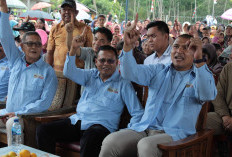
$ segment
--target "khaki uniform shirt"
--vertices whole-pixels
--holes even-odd
[[[63,71],[64,64],[66,59],[66,55],[68,51],[68,49],[66,45],[66,36],[67,36],[64,22],[62,20],[61,22],[51,29],[49,36],[48,42],[47,51],[54,51],[54,64],[53,62],[54,70],[57,71]],[[86,26],[86,25],[77,21],[75,21],[74,26],[73,37],[74,37],[81,34]],[[87,33],[85,34],[87,39],[85,43],[84,44],[85,47],[92,47],[93,36],[91,30],[89,26],[87,26]],[[82,65],[76,65],[79,67]],[[80,63],[80,61],[77,62]]]

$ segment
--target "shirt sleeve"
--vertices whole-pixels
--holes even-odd
[[[146,86],[149,86],[152,78],[157,74],[158,70],[156,65],[147,65],[137,64],[135,58],[133,57],[132,50],[128,51],[130,52],[126,52],[122,51],[122,53],[120,56],[120,70],[123,78],[124,78],[127,80],[132,81],[138,84]]]
[[[131,83],[128,82],[123,86],[122,91],[122,95],[123,101],[124,101],[131,116],[132,117],[129,124],[128,123],[128,127],[130,127],[134,125],[132,124],[138,123],[141,119],[143,115],[144,111],[144,110],[138,99],[138,98]]]
[[[46,82],[44,84],[43,91],[41,95],[41,98],[34,103],[31,103],[22,108],[20,111],[15,112],[16,115],[20,114],[29,113],[35,113],[42,112],[48,110],[48,109],[52,103],[54,97],[57,89],[58,81],[55,73],[53,69],[51,67],[49,73],[48,71],[48,76],[46,78]]]
[[[198,99],[202,101],[205,101],[214,100],[217,94],[217,90],[215,84],[213,76],[211,72],[208,68],[206,64],[199,68],[195,68],[196,78],[194,85],[195,91],[196,92],[195,94]]]
[[[9,14],[1,12],[0,13],[0,40],[9,63],[11,66],[14,65],[15,60],[21,56],[22,56],[22,52],[18,49],[15,43],[14,37],[10,26],[9,19]]]
[[[87,57],[89,53],[88,52],[88,48],[84,47],[81,47],[80,50],[80,54],[81,52],[79,59],[86,61]]]
[[[76,67],[75,60],[76,56],[69,56],[69,53],[67,53],[66,59],[63,72],[64,76],[66,76],[66,77],[80,85],[85,86],[86,82],[88,81],[91,76],[91,70],[87,70],[81,69]]]
[[[93,35],[90,27],[88,26],[87,25],[87,30],[86,39],[87,37],[86,42],[84,46],[87,47],[92,47],[93,37]]]
[[[47,51],[54,51],[55,49],[55,41],[54,34],[55,36],[54,30],[55,32],[56,27],[53,27],[50,32],[49,35],[47,49]]]
[[[217,86],[218,93],[215,100],[213,101],[212,102],[214,106],[215,112],[218,113],[221,117],[224,116],[230,116],[228,104],[226,100],[227,100],[226,97],[228,94],[226,89],[228,88],[228,80],[229,82],[228,77],[229,79],[228,74],[228,66],[229,65],[225,66],[221,73],[218,81]]]

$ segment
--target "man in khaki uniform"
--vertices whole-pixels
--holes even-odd
[[[63,70],[67,52],[68,52],[68,49],[66,45],[66,32],[65,25],[71,21],[71,16],[73,13],[76,18],[78,11],[76,7],[76,4],[74,0],[64,0],[61,5],[61,8],[60,12],[62,20],[61,22],[54,27],[52,29],[50,32],[48,42],[46,58],[46,62],[53,66],[53,67],[56,72],[59,82],[58,89],[55,97],[53,103],[54,104],[52,108],[54,109],[58,108],[63,104],[69,105],[73,104],[74,100],[76,96],[76,91],[77,87],[76,87],[75,83],[67,79],[63,76]],[[86,37],[85,43],[83,43],[84,47],[91,47],[92,45],[93,36],[90,27],[82,23],[78,22],[75,17],[74,21],[74,26],[73,37],[80,35],[83,31],[86,26],[86,30],[85,39]],[[84,67],[84,63],[82,62],[83,63],[76,65],[79,67]],[[77,62],[80,63],[80,61]]]

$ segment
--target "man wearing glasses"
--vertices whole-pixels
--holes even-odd
[[[42,48],[41,39],[37,32],[26,32],[23,36],[21,46],[23,53],[16,47],[13,35],[12,36],[9,21],[9,14],[7,13],[7,9],[6,0],[0,0],[0,41],[5,52],[11,71],[9,82],[8,92],[7,99],[6,108],[0,110],[0,115],[8,118],[6,125],[8,131],[8,144],[12,143],[10,138],[11,134],[9,127],[12,125],[14,117],[21,114],[41,112],[47,110],[51,104],[56,91],[57,85],[57,79],[54,71],[51,66],[47,64],[42,60],[41,53]]]
[[[55,153],[55,142],[80,141],[81,150],[79,155],[82,157],[98,157],[103,139],[110,133],[118,130],[119,123],[121,114],[126,103],[126,105],[129,112],[132,117],[128,126],[132,126],[141,119],[143,113],[143,109],[130,82],[123,80],[117,69],[118,62],[116,49],[108,45],[100,47],[96,57],[95,62],[97,69],[85,69],[85,70],[77,68],[75,64],[76,53],[75,51],[78,46],[78,42],[74,39],[71,48],[70,53],[67,54],[64,70],[64,75],[73,81],[85,87],[85,89],[80,99],[76,109],[77,113],[66,119],[53,122],[52,123],[44,124],[37,128],[37,141],[40,149],[51,153]]]

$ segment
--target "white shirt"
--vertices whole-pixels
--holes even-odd
[[[167,49],[165,51],[161,57],[158,57],[156,52],[155,52],[144,60],[144,65],[155,64],[159,63],[162,64],[166,64],[171,63],[171,50],[172,48],[170,44]]]

